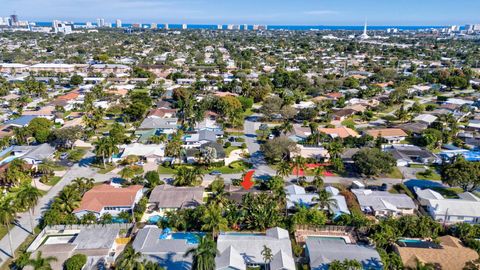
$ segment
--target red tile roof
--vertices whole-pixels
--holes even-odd
[[[124,188],[117,188],[107,184],[96,186],[90,190],[85,193],[82,199],[81,203],[79,207],[73,211],[74,213],[82,211],[87,211],[100,212],[104,207],[109,206],[115,207],[126,206],[130,206],[134,203],[137,192],[143,188],[141,185],[134,185]]]

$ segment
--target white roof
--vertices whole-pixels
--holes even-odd
[[[359,203],[362,208],[371,208],[375,211],[382,210],[388,210],[395,211],[399,209],[415,209],[415,204],[411,198],[404,194],[393,194],[388,192],[382,191],[374,191],[366,189],[352,189],[352,191],[356,196]]]
[[[433,211],[437,215],[444,215],[446,214],[450,216],[461,216],[480,217],[480,201],[475,201],[460,199],[447,199],[439,200],[433,199],[431,200],[427,200],[427,204]]]
[[[1,68],[2,67],[11,68],[23,68],[28,67],[28,65],[16,63],[0,63]]]
[[[430,189],[422,189],[418,187],[414,187],[414,190],[417,195],[419,199],[435,199],[440,200],[445,198],[439,193]]]
[[[41,64],[36,64],[31,66],[31,67],[36,68],[72,68],[75,66],[70,64],[65,64],[47,63],[39,63]]]
[[[154,156],[163,157],[164,155],[164,145],[162,144],[149,144],[147,145],[139,143],[136,143],[124,146],[124,150],[121,157],[125,157],[129,155],[143,156],[145,157]]]
[[[428,123],[430,123],[434,122],[437,118],[436,116],[429,114],[421,114],[414,118],[414,121],[420,121]]]

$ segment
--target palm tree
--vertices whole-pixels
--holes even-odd
[[[36,188],[29,184],[25,184],[23,185],[22,185],[17,194],[17,199],[19,203],[21,208],[25,209],[29,209],[30,220],[31,226],[31,233],[34,234],[34,224],[33,220],[34,208],[37,204],[38,200],[41,196],[41,192]]]
[[[183,147],[181,146],[183,145],[182,138],[183,135],[181,131],[176,132],[178,133],[173,134],[169,141],[168,142],[165,147],[165,155],[174,158],[174,164],[176,159],[181,160]]]
[[[79,191],[73,187],[68,187],[68,186],[63,189],[59,195],[55,200],[56,205],[61,211],[65,212],[70,213],[75,209],[79,207],[80,201],[81,200]]]
[[[225,231],[228,227],[228,223],[227,219],[223,217],[221,208],[217,206],[213,205],[209,205],[205,210],[204,214],[201,218],[203,224],[201,228],[202,230],[207,231],[212,231],[214,237],[216,237],[220,231]]]
[[[126,247],[122,254],[119,258],[119,260],[117,264],[119,269],[130,270],[134,270],[137,266],[142,255],[140,252],[136,252],[131,246],[127,246],[129,247]]]
[[[98,156],[102,157],[104,168],[106,168],[106,157],[107,159],[107,156],[110,161],[112,155],[115,154],[119,153],[119,149],[116,144],[113,138],[107,137],[103,137],[95,143],[95,150],[94,150],[97,155]]]
[[[0,222],[6,229],[8,234],[10,247],[11,254],[10,255],[13,259],[15,255],[12,243],[12,240],[10,230],[10,226],[15,219],[16,214],[13,202],[13,199],[9,198],[3,198],[0,202]]]
[[[54,164],[51,160],[47,159],[44,159],[37,167],[37,172],[38,172],[43,175],[52,175],[54,170]]]
[[[92,178],[80,177],[78,177],[73,180],[72,179],[72,184],[78,189],[80,194],[83,194],[94,186],[94,179]]]
[[[159,144],[164,143],[168,141],[168,139],[166,135],[167,134],[162,134],[160,135],[155,135],[150,138],[149,141],[150,144]]]
[[[215,269],[216,244],[211,235],[205,235],[199,239],[199,243],[197,247],[189,249],[185,254],[184,257],[193,256],[193,261],[192,270],[208,270]]]
[[[261,252],[262,257],[263,255],[263,259],[265,263],[265,268],[268,270],[270,267],[270,262],[272,261],[273,257],[272,250],[268,247],[265,245],[264,244],[263,249]]]
[[[323,175],[324,177],[325,168],[322,166],[318,166],[314,171],[314,177],[313,182],[318,192],[319,191],[324,188],[324,182]]]
[[[325,190],[320,190],[318,193],[318,198],[315,198],[315,201],[317,201],[317,203],[320,209],[326,209],[331,212],[333,209],[333,208],[337,206],[337,202],[336,201],[332,196],[333,195]]]
[[[298,180],[299,178],[300,169],[301,170],[306,170],[306,159],[299,155],[298,156],[297,155],[293,161],[293,166],[296,170],[296,174]]]
[[[328,152],[330,156],[330,159],[335,159],[340,158],[340,155],[343,151],[343,146],[340,142],[336,141],[334,141],[330,143],[325,145],[325,148]]]
[[[286,177],[290,175],[292,171],[292,167],[290,163],[288,161],[284,160],[283,160],[278,164],[277,171],[277,175],[281,177]]]
[[[293,131],[294,129],[292,123],[290,121],[287,121],[283,122],[279,127],[279,131],[280,129],[283,133],[285,135]]]
[[[203,175],[202,171],[198,168],[189,168],[185,166],[183,166],[178,168],[175,174],[173,185],[178,186],[194,186],[200,184],[203,180]]]
[[[42,257],[42,253],[43,252],[39,251],[38,252],[35,259],[30,259],[27,264],[27,266],[32,266],[34,270],[53,270],[53,268],[51,266],[51,262],[53,262],[57,261],[57,258],[52,256],[51,256],[44,258]]]

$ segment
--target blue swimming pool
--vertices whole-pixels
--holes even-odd
[[[157,224],[161,219],[162,221],[162,217],[159,215],[155,215],[150,217],[149,216],[148,223],[151,224]]]
[[[186,240],[187,242],[187,244],[198,244],[199,242],[199,237],[203,237],[205,234],[206,233],[194,232],[176,232],[171,234],[172,239],[177,239]]]
[[[113,217],[112,219],[112,223],[128,223],[128,220],[116,217]]]
[[[422,243],[423,241],[424,240],[416,239],[401,239],[398,241],[406,243]]]

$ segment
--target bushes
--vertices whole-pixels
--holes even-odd
[[[393,187],[396,191],[400,193],[405,194],[411,198],[414,199],[415,197],[413,193],[403,184],[395,184]]]
[[[87,258],[86,255],[82,254],[78,254],[74,255],[65,261],[64,265],[64,269],[67,270],[81,270],[86,263],[87,262]]]

